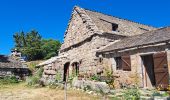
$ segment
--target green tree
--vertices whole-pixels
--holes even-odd
[[[48,59],[54,56],[57,56],[59,51],[59,49],[61,45],[61,44],[58,40],[48,39],[43,39],[42,42],[42,47],[41,47],[43,51],[43,53],[44,59]]]
[[[33,30],[27,33],[24,33],[23,31],[19,33],[15,33],[13,36],[15,43],[15,47],[13,48],[17,48],[22,54],[24,56],[29,60],[33,60],[46,59],[50,58],[54,56],[57,56],[58,54],[59,49],[61,45],[61,44],[58,40],[48,39],[42,39],[41,35],[35,30]]]
[[[23,31],[19,33],[16,33],[13,35],[15,43],[15,48],[16,48],[20,51],[21,51],[22,54],[27,57],[28,60],[33,60],[42,59],[43,57],[41,47],[41,37],[39,33],[35,30],[32,30],[32,31],[25,34]]]

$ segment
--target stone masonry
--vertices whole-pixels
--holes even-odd
[[[52,73],[56,74],[52,71],[48,71],[48,69],[56,71],[60,71],[62,77],[64,73],[64,65],[69,62],[69,73],[70,75],[73,69],[73,64],[76,63],[79,65],[79,75],[83,75],[86,74],[90,75],[92,74],[96,74],[98,69],[104,69],[102,68],[107,66],[101,66],[100,61],[100,57],[96,55],[97,50],[106,46],[106,45],[114,43],[116,41],[118,41],[129,36],[131,36],[144,33],[151,30],[155,30],[156,28],[149,26],[137,23],[127,20],[107,15],[97,12],[88,10],[75,6],[74,8],[64,36],[64,42],[61,47],[60,50],[59,57],[60,58],[55,61],[55,68],[48,66],[49,65],[44,66],[44,70],[45,68],[46,70],[43,75],[43,77],[50,77],[51,73]],[[108,68],[111,69],[113,68]]]

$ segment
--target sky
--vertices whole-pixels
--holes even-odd
[[[144,24],[150,25],[159,28],[159,27],[163,27],[170,26],[170,0],[0,0],[0,54],[4,54],[6,55],[10,54],[10,49],[14,47],[14,43],[13,36],[14,33],[24,31],[24,32],[28,32],[34,29],[38,31],[44,39],[56,39],[62,42],[63,42],[63,37],[69,21],[73,7],[76,5],[87,9],[93,10],[107,14],[130,20]]]

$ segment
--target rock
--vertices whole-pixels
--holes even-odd
[[[115,95],[106,95],[111,98],[115,97]]]
[[[73,84],[73,87],[80,88],[86,90],[91,90],[101,92],[107,94],[105,93],[109,93],[110,89],[108,85],[104,82],[95,82],[91,81],[79,80],[75,80]]]
[[[96,82],[95,85],[95,91],[99,91],[106,94],[107,93],[109,93],[110,89],[108,85],[107,86],[106,82]]]
[[[88,94],[92,94],[93,92],[94,91],[89,91]]]
[[[111,95],[112,94],[115,94],[115,90],[110,90]]]
[[[170,97],[166,97],[154,96],[154,100],[169,100],[170,98]]]
[[[143,100],[153,100],[153,98],[151,97],[144,96],[140,96],[140,99]]]
[[[81,88],[82,82],[81,80],[76,80],[75,82],[74,80],[73,87],[80,88]]]

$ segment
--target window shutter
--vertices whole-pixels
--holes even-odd
[[[122,66],[123,70],[127,71],[131,71],[131,61],[130,56],[123,56],[121,57],[122,61]]]

